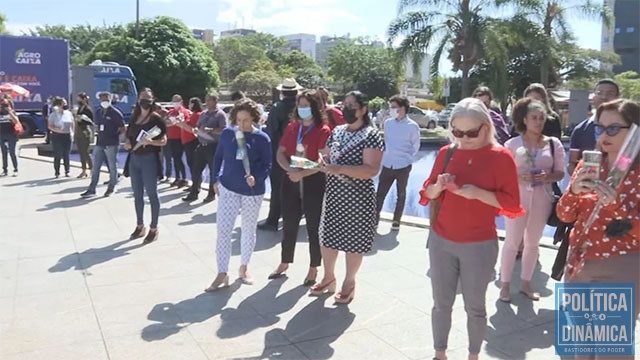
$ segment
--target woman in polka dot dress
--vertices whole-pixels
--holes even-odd
[[[329,138],[327,145],[328,165],[323,169],[329,174],[325,195],[319,232],[324,268],[324,279],[310,289],[312,296],[335,291],[336,281],[334,270],[339,250],[346,252],[346,277],[342,285],[341,291],[336,294],[335,299],[337,303],[348,303],[353,299],[355,292],[355,278],[362,261],[363,255],[371,249],[374,236],[376,219],[376,196],[374,184],[372,179],[379,171],[385,143],[376,128],[372,126],[368,113],[367,101],[364,94],[356,91],[348,93],[345,99],[343,112],[346,124],[336,127]]]
[[[631,100],[616,100],[601,105],[597,110],[596,121],[596,134],[600,134],[598,140],[597,147],[603,154],[600,180],[597,184],[591,180],[581,161],[578,165],[572,177],[569,189],[560,199],[557,206],[557,214],[561,221],[575,224],[570,236],[571,254],[567,268],[566,281],[574,283],[635,283],[637,290],[640,286],[640,175],[638,158],[631,166],[630,170],[618,188],[614,190],[605,182],[623,144],[631,124],[640,124],[640,106]],[[585,234],[585,223],[590,216],[597,202],[601,202],[603,206],[589,231]],[[636,289],[635,297],[635,312],[637,317],[640,307],[640,298]],[[578,359],[592,359],[588,356]]]

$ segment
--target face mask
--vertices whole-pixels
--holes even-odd
[[[174,109],[179,109],[181,105],[182,104],[178,102],[174,102],[173,105]]]
[[[139,104],[142,109],[147,110],[151,107],[152,101],[147,99],[143,99],[139,101]]]
[[[356,117],[356,111],[357,110],[346,107],[344,107],[343,110],[344,119],[347,124],[351,124],[355,122],[356,122],[357,118]]]
[[[312,117],[312,113],[311,108],[308,107],[304,108],[299,107],[298,110],[298,116],[302,119],[307,119],[311,117]]]
[[[112,104],[108,101],[102,101],[100,104],[103,109],[106,109],[110,107],[111,105]]]
[[[396,108],[390,108],[390,114],[389,112],[390,117],[395,118],[397,118],[398,114],[398,109]]]

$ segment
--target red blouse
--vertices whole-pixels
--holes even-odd
[[[167,126],[167,139],[181,139],[181,129],[178,125]],[[167,117],[178,117],[180,113],[183,113],[185,120],[189,118],[189,111],[185,108],[181,106],[178,110],[174,108],[168,111]]]
[[[182,144],[186,144],[197,139],[197,138],[196,134],[195,136],[192,131],[181,128],[181,136]],[[189,125],[194,128],[196,128],[198,120],[201,114],[201,112],[193,112],[187,119],[185,122]]]
[[[319,157],[318,151],[325,148],[327,144],[327,141],[331,133],[330,127],[324,123],[321,127],[315,126],[305,135],[305,133],[308,129],[308,127],[303,127],[301,136],[303,134],[302,143],[305,148],[305,157],[312,161],[317,161]],[[285,148],[285,153],[288,157],[296,155],[297,141],[300,124],[298,121],[293,121],[288,124],[279,145]]]
[[[560,199],[556,209],[559,219],[568,223],[575,223],[569,237],[571,247],[583,249],[581,245],[587,245],[584,251],[575,252],[569,262],[568,271],[570,277],[584,265],[583,259],[603,259],[640,251],[640,171],[632,168],[617,190],[618,196],[614,202],[602,208],[588,233],[584,234],[586,222],[590,216],[599,196],[595,191],[578,195],[572,193],[569,188]],[[618,238],[608,237],[606,233],[607,227],[613,219],[620,220],[628,219],[633,227],[623,236]],[[603,161],[601,176],[601,180],[606,180],[608,176],[608,169],[606,161]],[[583,162],[579,161],[571,180],[572,184],[577,173],[583,166]]]
[[[469,200],[444,189],[439,198],[441,202],[440,209],[435,224],[431,224],[432,230],[448,240],[459,242],[475,242],[492,240],[498,238],[495,221],[495,215],[505,215],[514,218],[525,214],[520,202],[520,197],[516,164],[512,154],[507,148],[491,145],[478,149],[471,150],[455,149],[445,172],[456,176],[455,184],[461,186],[468,184],[474,185],[482,189],[494,192],[501,208],[496,208],[477,200]],[[426,195],[427,186],[436,182],[438,175],[442,173],[444,163],[450,144],[440,149],[430,176],[425,182],[420,193],[421,197],[420,204],[426,206],[430,200]]]

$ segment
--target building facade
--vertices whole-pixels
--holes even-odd
[[[208,44],[213,44],[214,42],[214,31],[211,29],[192,29],[192,31],[195,37],[200,40]]]
[[[221,33],[221,38],[232,37],[241,37],[252,33],[256,33],[256,31],[251,29],[244,29],[240,28],[238,29],[234,29],[223,31]]]
[[[349,39],[349,36],[338,37],[322,36],[320,40],[316,45],[316,62],[321,66],[326,69],[327,67],[326,61],[329,55],[330,49],[340,44],[340,43]]]
[[[284,39],[288,41],[289,45],[289,51],[297,50],[308,55],[313,59],[316,60],[316,36],[312,34],[292,34],[283,36]]]
[[[603,68],[612,70],[616,74],[627,71],[634,71],[640,73],[640,0],[605,0],[605,4],[613,10],[614,20],[610,27],[603,25],[602,31],[601,50],[606,51],[613,51],[620,56],[621,64],[613,66],[604,63]]]

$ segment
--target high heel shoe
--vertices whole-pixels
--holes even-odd
[[[206,292],[213,292],[222,288],[230,286],[229,285],[229,279],[228,275],[226,275],[221,279],[219,281],[218,276],[209,287],[204,290]]]
[[[338,292],[334,298],[336,303],[341,304],[347,304],[351,302],[354,299],[355,295],[355,286],[346,294],[342,292]]]
[[[526,297],[534,301],[539,301],[540,299],[540,294],[538,293],[533,291],[529,292],[523,291],[525,290],[520,290],[520,293],[524,294]]]
[[[323,284],[317,284],[313,285],[310,289],[310,295],[313,296],[319,296],[325,294],[330,294],[335,293],[336,287],[336,281],[334,278],[333,280],[327,283]]]
[[[288,264],[283,268],[285,269],[280,270],[281,267],[279,265],[277,269],[268,276],[268,280],[272,280],[280,278],[284,276],[285,276],[286,270],[288,270]]]
[[[239,278],[242,283],[248,285],[252,285],[254,284],[253,279],[250,275],[249,276],[245,270],[244,274],[242,270],[240,270],[239,273]]]

